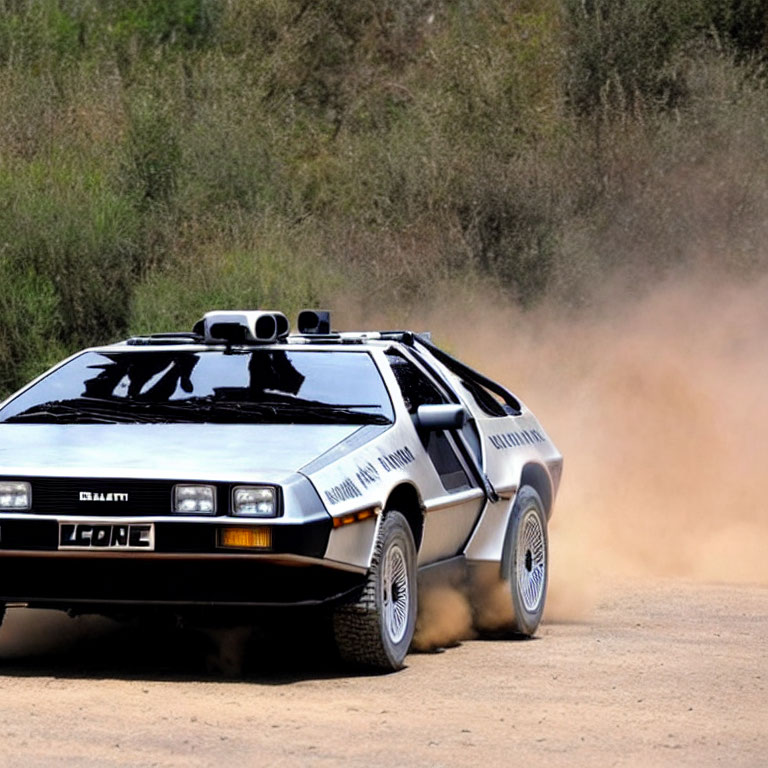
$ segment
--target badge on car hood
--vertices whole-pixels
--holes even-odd
[[[109,492],[105,493],[101,492],[79,491],[79,501],[84,502],[126,502],[130,499],[128,493],[120,492]]]

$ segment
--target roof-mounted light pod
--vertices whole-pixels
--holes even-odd
[[[208,312],[194,327],[194,331],[203,336],[206,343],[250,344],[257,343],[261,344],[272,343],[288,335],[290,329],[287,317],[282,312],[262,311],[241,311],[223,310]]]
[[[331,333],[330,311],[326,310],[321,310],[305,309],[300,312],[298,316],[297,328],[300,334],[309,335],[327,335]]]

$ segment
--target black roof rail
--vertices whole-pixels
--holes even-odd
[[[126,344],[131,345],[175,344],[192,343],[204,343],[204,337],[198,334],[191,332],[165,332],[146,335],[136,336],[130,338],[126,340]]]
[[[458,360],[426,339],[421,335],[408,331],[400,332],[402,343],[412,347],[416,342],[425,348],[438,360],[454,373],[460,376],[470,379],[501,398],[508,407],[513,415],[518,415],[523,411],[520,401],[505,387]]]
[[[299,337],[313,343],[317,342],[321,343],[323,342],[344,340],[339,332],[333,332],[326,334],[320,334],[296,332],[290,335],[295,337]]]

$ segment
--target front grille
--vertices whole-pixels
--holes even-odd
[[[166,515],[171,513],[174,482],[166,480],[83,478],[32,478],[32,513],[44,515],[69,515],[105,517],[117,516]],[[226,513],[228,491],[226,487],[218,487],[217,513]],[[106,500],[80,500],[83,493],[90,494],[92,499]],[[115,494],[127,494],[127,500],[120,496],[116,499]]]

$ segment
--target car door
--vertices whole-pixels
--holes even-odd
[[[420,566],[453,556],[461,552],[479,517],[485,502],[485,491],[478,483],[459,446],[457,433],[452,430],[431,430],[419,429],[412,425],[426,454],[430,467],[437,476],[438,483],[431,484],[437,491],[423,500],[426,511],[423,535],[418,560]],[[420,406],[448,403],[447,393],[415,362],[393,348],[387,352],[386,357],[399,386],[407,410],[412,416]]]
[[[497,397],[480,382],[466,376],[459,377],[449,373],[449,379],[474,415],[471,425],[476,434],[482,459],[482,470],[493,488],[492,500],[487,505],[465,550],[466,559],[477,561],[496,561],[502,558],[503,545],[509,518],[524,467],[538,467],[549,475],[561,466],[561,458],[548,439],[533,415],[519,404],[515,407]]]

